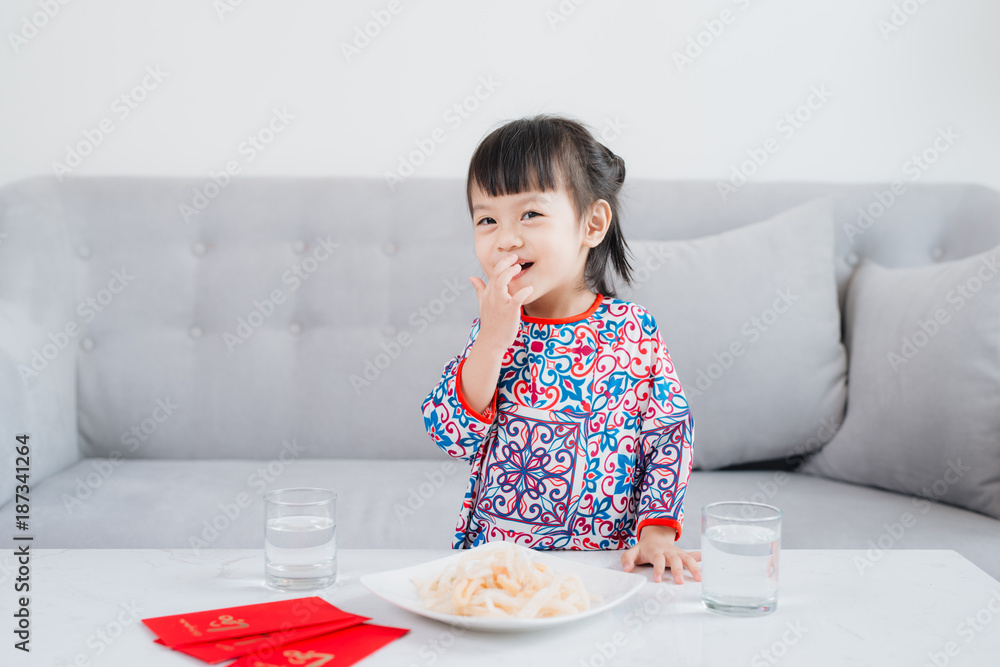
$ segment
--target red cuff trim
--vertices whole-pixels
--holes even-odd
[[[638,540],[641,535],[642,528],[647,525],[659,525],[670,526],[674,528],[676,532],[675,537],[675,541],[679,540],[681,533],[681,523],[675,519],[665,518],[650,518],[642,521],[638,524],[636,531],[636,539]]]
[[[467,358],[463,358],[460,362],[456,374],[456,395],[461,405],[472,415],[481,422],[488,424],[492,424],[496,411],[496,406],[498,394],[498,390],[495,389],[492,399],[491,405],[486,407],[482,414],[472,409],[466,401],[461,389],[461,372],[464,364]]]

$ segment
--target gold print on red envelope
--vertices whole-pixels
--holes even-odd
[[[291,628],[271,633],[251,635],[238,639],[216,642],[208,642],[175,647],[176,650],[209,663],[214,663],[253,653],[258,656],[276,647],[311,638],[332,633],[372,619],[363,616],[344,613],[345,617],[340,621],[298,628]],[[158,639],[156,643],[164,643]]]
[[[184,618],[181,618],[177,621],[194,636],[200,637],[202,634],[197,628]]]
[[[209,624],[208,632],[213,632],[224,631],[239,628],[245,628],[250,626],[242,619],[234,619],[232,615],[225,614],[221,614],[218,620],[212,620]]]
[[[284,645],[278,649],[281,653],[272,657],[263,657],[258,654],[245,656],[227,667],[347,667],[356,663],[375,651],[408,633],[407,629],[363,623],[324,635]]]
[[[233,651],[242,646],[259,643],[269,635],[255,635],[247,639],[235,640],[227,642],[220,642],[215,644],[215,647],[221,650],[229,651]]]
[[[208,663],[215,663],[237,659],[227,667],[349,667],[384,646],[409,633],[407,629],[366,623],[371,618],[346,612],[317,596],[276,601],[142,619],[143,623],[158,636],[156,642]],[[191,636],[213,632],[200,642]]]
[[[353,614],[345,612],[316,596],[310,597],[246,605],[142,619],[143,624],[153,631],[166,646],[175,647],[205,643],[213,644],[222,640],[247,639],[249,635],[259,635],[280,630],[285,631],[291,628],[313,626],[356,618]]]
[[[310,667],[320,667],[334,658],[334,654],[330,653],[321,653],[311,650],[306,653],[302,653],[296,650],[288,650],[283,653],[291,665]],[[306,663],[310,660],[316,660],[313,662]]]
[[[321,667],[334,658],[334,654],[330,653],[321,653],[311,650],[306,653],[303,653],[297,650],[287,650],[282,653],[288,661],[288,665],[307,667]],[[259,661],[255,661],[252,667],[281,667],[281,666]],[[312,662],[307,662],[311,660],[315,660]]]

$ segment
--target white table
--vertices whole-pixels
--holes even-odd
[[[862,550],[787,550],[781,551],[778,610],[772,615],[755,618],[728,618],[708,611],[700,601],[701,585],[689,578],[679,587],[668,577],[656,584],[648,564],[636,569],[650,579],[644,588],[622,605],[596,616],[542,632],[503,635],[464,631],[410,614],[370,594],[357,580],[363,574],[424,562],[454,553],[446,550],[339,550],[339,583],[315,593],[273,591],[262,584],[263,550],[118,550],[37,550],[31,558],[31,655],[13,649],[12,614],[16,603],[9,550],[0,559],[0,600],[3,625],[0,665],[51,667],[98,665],[140,667],[205,665],[198,660],[153,644],[154,634],[133,619],[318,594],[338,607],[373,618],[372,623],[408,628],[412,631],[359,663],[399,667],[439,665],[565,665],[570,666],[651,665],[935,665],[974,665],[1000,666],[1000,583],[951,550],[888,550],[869,567],[859,568],[856,559],[867,557]],[[558,556],[620,570],[620,552],[565,552]]]

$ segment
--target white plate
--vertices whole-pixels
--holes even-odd
[[[419,615],[469,629],[499,632],[541,629],[581,619],[600,613],[621,603],[639,590],[647,581],[643,575],[601,568],[571,561],[517,545],[527,559],[549,565],[556,574],[576,572],[581,578],[588,592],[601,596],[601,600],[583,612],[540,618],[508,618],[463,616],[432,611],[424,607],[410,578],[417,577],[425,579],[436,577],[449,564],[468,554],[479,553],[497,546],[499,542],[490,542],[474,548],[460,550],[454,555],[414,566],[360,576],[360,582],[375,595],[397,606]]]

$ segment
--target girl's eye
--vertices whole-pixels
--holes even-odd
[[[496,222],[493,218],[485,217],[481,219],[475,224],[478,226],[490,224],[496,224]],[[533,211],[529,211],[524,214],[526,216],[537,216],[541,215],[540,213]]]

